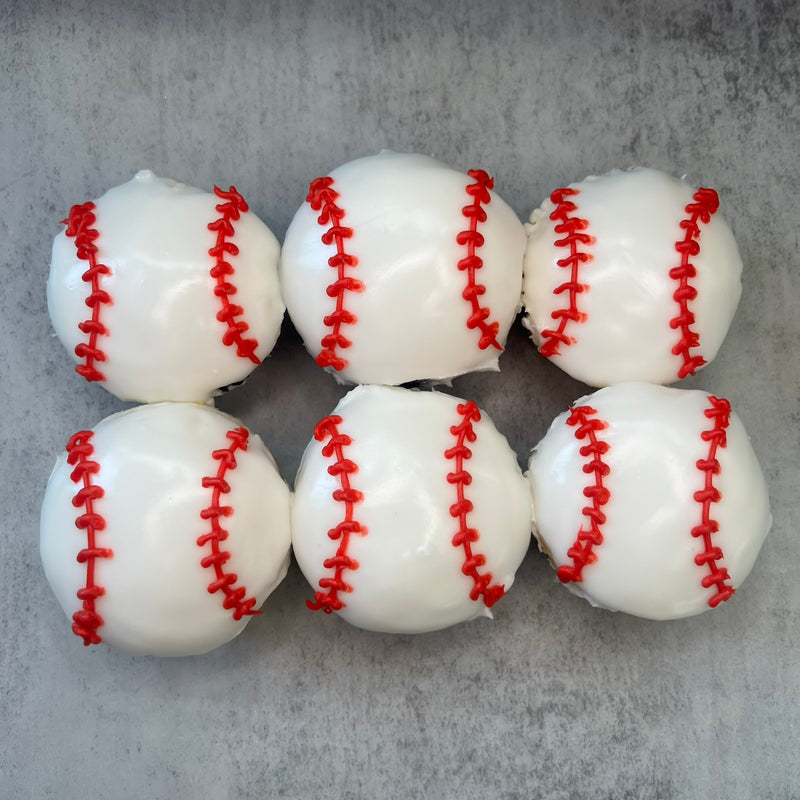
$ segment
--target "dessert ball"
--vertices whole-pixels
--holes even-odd
[[[681,390],[643,383],[622,383],[579,399],[569,410],[558,417],[531,455],[528,475],[533,491],[536,534],[541,550],[549,556],[563,584],[596,606],[657,620],[685,617],[713,608],[730,599],[750,572],[771,525],[768,492],[759,464],[742,424],[727,401],[702,391]]]
[[[293,550],[303,572],[316,591],[310,608],[336,613],[354,625],[370,630],[397,633],[416,633],[439,629],[480,616],[491,616],[490,609],[511,586],[528,547],[531,533],[531,493],[508,442],[474,403],[443,394],[364,385],[351,391],[316,428],[297,475],[293,505]]]
[[[276,344],[284,311],[277,274],[279,246],[273,234],[250,210],[234,187],[211,194],[143,170],[127,183],[112,189],[95,201],[71,207],[64,230],[55,238],[47,290],[48,309],[57,336],[78,361],[76,371],[89,381],[97,381],[122,400],[142,402],[173,401],[204,401],[225,387],[243,381]]]
[[[525,232],[514,211],[493,192],[493,179],[480,169],[462,173],[423,155],[386,152],[353,161],[312,182],[305,203],[297,212],[287,232],[281,256],[280,275],[283,294],[291,319],[316,361],[343,382],[395,385],[422,379],[441,380],[476,370],[496,370],[509,328],[519,307]]]
[[[265,445],[236,419],[202,404],[167,403],[142,406],[108,417],[91,430],[73,435],[50,477],[42,506],[40,544],[44,572],[76,635],[87,645],[103,642],[133,654],[172,656],[206,653],[238,635],[287,573],[290,548],[290,493]]]
[[[725,337],[740,298],[742,264],[732,232],[718,211],[719,199],[714,189],[698,188],[656,170],[640,168],[591,177],[556,191],[531,215],[524,264],[523,302],[525,309],[524,321],[541,353],[573,377],[595,387],[626,381],[643,381],[669,385],[693,373],[713,359]]]

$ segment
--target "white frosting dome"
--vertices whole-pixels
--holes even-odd
[[[652,169],[640,168],[594,176],[555,193],[530,215],[523,281],[524,322],[540,350],[573,377],[595,387],[626,381],[673,383],[714,358],[726,334],[740,298],[742,264],[732,232],[717,210],[718,201],[712,189],[697,190],[683,181]]]
[[[489,608],[510,585],[531,541],[531,493],[506,440],[474,404],[443,394],[365,385],[351,391],[318,427],[304,454],[296,480],[293,504],[293,549],[300,568],[316,592],[314,605],[335,612],[357,627],[384,632],[415,633],[439,629],[480,616],[491,616]],[[476,534],[467,536],[473,562],[469,564],[465,546],[453,540],[463,529]]]
[[[597,606],[658,620],[690,616],[717,606],[737,590],[750,571],[771,525],[768,491],[759,465],[743,426],[726,401],[703,392],[676,389],[641,383],[622,383],[579,399],[569,411],[559,416],[531,455],[528,474],[533,490],[536,533],[541,549],[547,553],[568,588]]]
[[[497,369],[498,357],[519,306],[525,231],[513,210],[489,188],[491,179],[485,173],[463,174],[427,156],[386,152],[347,163],[312,184],[308,201],[298,210],[288,230],[282,250],[280,272],[283,295],[292,320],[310,353],[342,381],[395,385],[421,379],[445,379],[471,371]]]
[[[72,208],[66,229],[55,238],[47,290],[48,307],[55,332],[70,353],[76,353],[83,376],[94,367],[102,376],[101,384],[123,400],[146,402],[170,400],[204,401],[226,386],[244,380],[276,343],[284,311],[277,274],[279,244],[269,229],[248,209],[239,195],[226,191],[219,196],[141,171],[129,182],[110,190],[92,204]],[[97,248],[95,259],[100,268],[92,279],[89,255],[78,253],[88,242]],[[102,353],[102,359],[86,358],[94,348]]]
[[[45,574],[64,612],[76,622],[72,629],[88,643],[97,643],[92,637],[131,653],[173,656],[206,653],[240,634],[252,615],[287,574],[290,548],[290,493],[258,435],[248,434],[239,421],[206,405],[167,403],[141,406],[106,418],[90,432],[82,432],[71,439],[69,464],[66,453],[61,455],[49,480],[41,512],[40,550]],[[85,559],[92,546],[101,550],[96,557]]]

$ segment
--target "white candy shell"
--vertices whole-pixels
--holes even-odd
[[[643,381],[671,384],[713,359],[727,333],[740,298],[742,264],[732,232],[718,211],[703,219],[703,211],[688,211],[697,191],[683,181],[652,169],[639,168],[590,177],[567,188],[579,193],[560,196],[561,202],[574,204],[574,209],[548,199],[530,216],[523,282],[524,324],[531,330],[533,342],[545,353],[558,343],[552,361],[573,377],[594,387],[626,381]],[[675,246],[688,237],[700,250],[685,257],[696,273],[683,279],[669,276],[672,269],[680,269],[684,257]],[[590,258],[577,264],[576,280],[583,290],[572,294],[568,286],[573,276],[570,254],[574,251],[579,258]],[[701,206],[714,208],[715,193],[703,189]],[[571,234],[564,229],[564,218],[586,222]],[[560,332],[569,342],[560,342],[545,331]],[[578,319],[558,316],[569,308],[577,313]],[[698,346],[679,348],[682,340],[688,344],[696,334]],[[680,226],[694,220],[697,230]]]
[[[127,183],[112,189],[95,201],[90,229],[95,230],[96,261],[110,271],[97,276],[97,289],[108,294],[108,301],[97,306],[98,319],[105,331],[93,340],[105,359],[90,362],[81,354],[78,369],[93,367],[103,376],[102,385],[121,399],[140,402],[175,401],[205,401],[222,388],[244,380],[275,345],[284,313],[277,273],[279,245],[273,233],[250,211],[219,211],[216,206],[230,207],[236,202],[142,171]],[[55,332],[71,354],[90,343],[91,331],[80,330],[79,325],[93,318],[94,309],[86,305],[93,289],[87,257],[78,257],[79,238],[70,226],[55,238],[47,290],[48,307]],[[233,273],[211,276],[220,259],[233,266]],[[227,345],[223,339],[243,323],[248,327]],[[238,305],[242,311],[226,320],[217,317]],[[236,292],[222,296],[214,291],[223,283]],[[208,252],[220,243],[219,257]],[[222,225],[224,229],[209,230],[208,225]]]
[[[317,603],[328,590],[319,583],[335,575],[335,568],[323,566],[336,552],[343,539],[332,540],[327,533],[349,517],[368,532],[350,534],[346,555],[357,562],[357,569],[345,568],[339,577],[353,590],[337,592],[344,605],[335,611],[353,625],[370,630],[397,633],[417,633],[439,629],[491,613],[484,600],[501,586],[508,590],[529,546],[531,527],[531,494],[509,445],[484,413],[478,422],[462,413],[467,402],[444,394],[364,385],[349,392],[331,415],[342,419],[332,428],[321,423],[305,452],[296,480],[293,504],[293,551],[302,571],[316,592]],[[485,556],[485,564],[477,567],[478,578],[492,575],[486,593],[470,599],[477,582],[462,570],[466,562],[465,548],[452,543],[462,523],[450,510],[458,501],[459,485],[447,480],[458,468],[455,455],[448,459],[445,452],[458,445],[458,436],[451,429],[464,423],[477,436],[463,441],[472,454],[461,463],[471,476],[471,482],[461,487],[472,508],[465,517],[467,526],[478,531],[479,539],[470,545],[473,555]],[[363,494],[348,514],[345,501],[333,497],[347,487]],[[332,446],[334,433],[342,437],[339,452],[323,452]],[[355,471],[339,471],[336,465],[349,462]]]
[[[71,466],[61,454],[49,481],[41,512],[40,550],[45,573],[58,601],[69,618],[82,608],[77,593],[87,586],[88,563],[78,563],[77,556],[88,544],[88,530],[76,528],[76,520],[89,511],[87,504],[72,504],[84,482],[79,474],[77,483],[69,476],[84,460],[98,464],[100,470],[90,476],[91,484],[102,487],[103,496],[92,501],[94,513],[101,515],[106,525],[95,533],[95,547],[111,549],[112,556],[93,558],[94,583],[104,591],[95,601],[95,611],[103,621],[95,632],[104,643],[130,653],[169,656],[203,654],[239,635],[251,617],[249,612],[235,619],[237,607],[224,608],[227,592],[221,588],[211,594],[208,587],[218,579],[213,563],[205,567],[200,563],[214,551],[213,541],[199,545],[197,540],[213,530],[214,520],[200,515],[209,507],[231,507],[233,512],[216,520],[228,536],[217,547],[231,557],[221,565],[232,593],[244,587],[238,608],[245,611],[258,609],[287,573],[290,548],[290,493],[258,435],[250,434],[243,451],[227,433],[242,427],[240,421],[204,405],[168,403],[142,406],[108,417],[94,428],[86,454]],[[203,478],[219,476],[220,467],[230,492],[220,492],[215,504],[213,486],[203,487]],[[211,453],[230,449],[235,466]]]
[[[722,549],[714,564],[730,576],[723,585],[736,591],[749,573],[771,525],[768,492],[759,464],[742,424],[733,412],[715,417],[711,410],[721,402],[705,392],[676,389],[641,383],[628,383],[606,388],[575,402],[573,410],[588,406],[595,411],[584,419],[601,421],[606,426],[578,438],[580,419],[569,425],[570,411],[559,416],[531,455],[528,476],[532,486],[537,540],[556,567],[569,569],[576,565],[569,551],[575,545],[579,530],[592,531],[591,518],[584,510],[596,508],[605,516],[599,527],[603,543],[591,547],[595,560],[583,566],[580,581],[566,582],[567,588],[598,606],[660,621],[701,613],[722,602],[718,585],[703,586],[703,580],[712,574],[712,564],[697,565],[695,558],[707,550],[703,537],[691,534],[704,521],[703,504],[694,495],[709,488],[720,492],[718,501],[708,501],[707,520],[718,523],[718,531],[710,534],[710,546]],[[609,499],[596,505],[590,489],[596,485],[596,472],[588,468],[598,456],[609,470],[601,479]],[[715,454],[720,468],[718,473],[699,468],[711,455],[715,427],[723,427],[725,446],[718,441]],[[609,449],[598,455],[581,448],[592,448],[592,435]]]
[[[480,326],[468,328],[469,318],[489,312],[485,325],[497,324],[496,344],[502,348],[519,306],[525,232],[514,211],[491,191],[487,201],[466,191],[479,181],[426,156],[386,152],[342,165],[330,174],[335,197],[314,211],[308,201],[298,210],[286,234],[280,265],[281,286],[288,311],[309,352],[341,381],[395,385],[421,379],[443,380],[474,370],[496,370],[501,350],[489,342]],[[318,221],[333,205],[345,213],[339,223],[353,232],[339,241],[346,255],[357,259],[357,264],[343,268],[343,278],[360,281],[364,290],[341,292],[341,307],[357,321],[338,324],[332,319],[338,299],[327,292],[340,273],[328,262],[338,254],[335,236],[327,245],[321,239],[334,223]],[[469,243],[459,244],[458,235],[470,229],[471,219],[461,210],[476,203],[487,218],[475,224],[483,243],[473,251],[483,262],[474,272],[473,286],[486,290],[469,300],[464,298],[470,275],[457,265],[468,255]],[[323,339],[336,333],[352,343],[348,346],[334,346],[333,359],[321,357]],[[331,365],[338,359],[347,365]]]

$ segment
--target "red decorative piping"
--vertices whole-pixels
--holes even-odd
[[[314,438],[321,443],[329,436],[330,441],[322,447],[322,455],[326,458],[335,457],[335,461],[327,470],[330,475],[339,478],[341,487],[332,493],[333,500],[344,503],[345,511],[344,519],[327,533],[332,540],[339,540],[339,545],[335,555],[323,562],[325,569],[334,569],[334,577],[320,578],[319,585],[322,590],[315,593],[314,601],[306,601],[310,610],[322,610],[327,614],[345,607],[345,603],[339,598],[339,592],[353,592],[352,586],[346,583],[342,577],[345,570],[358,570],[358,562],[346,554],[351,534],[367,535],[367,528],[354,519],[354,505],[363,500],[363,493],[351,487],[350,476],[358,470],[358,466],[351,460],[345,458],[343,448],[350,445],[352,441],[350,437],[340,432],[337,426],[343,421],[337,414],[327,417],[318,423],[314,431]]]
[[[596,433],[608,427],[600,418],[588,418],[598,412],[587,405],[571,409],[571,414],[567,420],[567,424],[576,428],[574,434],[576,439],[580,441],[588,439],[589,443],[581,447],[579,452],[582,457],[592,456],[590,461],[582,467],[585,474],[594,473],[594,484],[584,488],[583,495],[591,500],[591,506],[583,507],[582,512],[588,523],[588,527],[581,526],[574,544],[567,552],[567,556],[572,560],[573,564],[559,566],[557,572],[558,579],[564,583],[582,581],[582,571],[585,566],[595,562],[597,558],[593,548],[601,545],[603,541],[601,527],[607,520],[602,508],[610,500],[610,491],[604,486],[603,479],[610,473],[610,467],[603,460],[603,456],[610,450],[610,444],[599,440]]]
[[[711,518],[711,504],[719,502],[721,498],[720,491],[713,486],[713,476],[720,473],[720,463],[716,457],[717,449],[726,447],[726,430],[729,424],[731,409],[727,400],[709,396],[710,407],[704,413],[706,417],[714,421],[712,429],[701,432],[702,441],[709,443],[708,457],[697,461],[696,466],[704,475],[704,488],[694,493],[694,500],[701,504],[701,522],[691,530],[692,537],[703,538],[704,551],[694,558],[696,565],[707,567],[709,574],[702,579],[701,583],[704,588],[716,587],[716,593],[708,600],[708,605],[713,608],[730,598],[735,592],[734,588],[726,584],[730,577],[726,568],[718,566],[717,562],[723,560],[723,553],[720,547],[712,545],[712,535],[719,530],[719,523]]]
[[[228,278],[236,271],[225,256],[238,256],[239,248],[231,239],[234,234],[233,222],[238,221],[242,213],[248,212],[249,207],[242,197],[232,185],[227,192],[215,186],[214,193],[225,202],[215,205],[216,210],[221,214],[220,218],[208,224],[207,228],[216,234],[216,242],[207,252],[216,261],[209,274],[217,281],[213,293],[221,300],[222,308],[216,315],[217,320],[225,324],[227,328],[221,339],[225,346],[236,346],[236,356],[248,359],[257,365],[261,363],[255,353],[258,343],[256,339],[244,338],[243,334],[249,329],[249,325],[241,319],[236,320],[245,312],[242,306],[232,303],[229,298],[238,292],[237,288]]]
[[[569,247],[569,255],[556,261],[558,266],[570,270],[570,278],[554,290],[555,296],[567,292],[568,303],[565,308],[557,309],[551,313],[551,317],[559,322],[557,329],[544,329],[541,334],[543,342],[540,348],[540,353],[548,358],[559,354],[559,345],[569,346],[577,340],[565,334],[565,330],[570,322],[579,323],[585,321],[586,315],[578,310],[577,295],[588,290],[588,286],[579,281],[579,270],[582,263],[591,261],[593,257],[590,253],[579,250],[580,245],[594,244],[595,238],[584,232],[590,223],[586,220],[574,215],[578,205],[565,198],[579,195],[579,190],[571,188],[562,188],[554,191],[549,197],[556,207],[550,215],[550,219],[556,222],[555,233],[566,235],[554,242],[556,247]]]
[[[456,439],[456,444],[444,452],[446,459],[455,461],[454,471],[447,475],[447,482],[457,487],[457,502],[450,506],[450,515],[459,521],[459,529],[452,541],[453,547],[463,547],[466,557],[461,569],[464,574],[472,578],[474,584],[469,597],[476,602],[482,594],[484,604],[488,607],[493,606],[505,593],[504,585],[492,584],[492,572],[479,573],[478,568],[486,565],[486,556],[472,551],[472,544],[479,540],[479,533],[477,529],[469,527],[467,516],[473,509],[473,504],[465,495],[464,487],[471,484],[473,478],[463,463],[472,456],[472,452],[466,444],[476,442],[477,436],[471,423],[481,420],[480,412],[474,401],[457,405],[457,411],[463,418],[459,424],[451,427],[450,432]]]
[[[113,303],[110,294],[101,288],[100,283],[101,276],[112,274],[110,268],[97,260],[98,246],[94,243],[100,236],[99,231],[93,227],[96,221],[95,206],[91,201],[80,205],[72,205],[67,219],[61,223],[67,225],[66,236],[74,238],[78,259],[89,262],[89,268],[82,274],[82,280],[90,284],[91,290],[85,301],[86,305],[92,309],[91,319],[79,323],[78,328],[89,337],[88,342],[80,343],[73,349],[79,359],[85,359],[85,363],[75,366],[76,372],[90,382],[106,380],[104,374],[97,369],[94,363],[106,361],[106,356],[98,344],[98,337],[107,335],[108,331],[100,319],[101,306]]]
[[[73,482],[83,484],[73,498],[72,503],[75,508],[83,507],[85,511],[76,518],[75,525],[78,529],[86,531],[87,546],[78,552],[77,561],[86,565],[86,584],[77,593],[77,598],[82,601],[82,608],[73,614],[72,632],[83,639],[84,645],[99,644],[102,639],[96,630],[103,625],[103,620],[96,610],[95,601],[105,594],[105,589],[95,583],[95,560],[99,558],[110,558],[113,554],[111,549],[97,547],[96,534],[106,528],[106,520],[95,509],[94,502],[102,498],[105,493],[102,487],[93,483],[93,476],[100,471],[99,463],[90,459],[95,452],[91,442],[93,431],[80,431],[72,436],[66,446],[68,465],[75,467],[69,476]]]
[[[317,221],[321,225],[331,225],[321,236],[321,241],[326,245],[335,245],[337,253],[328,259],[329,266],[337,270],[337,279],[327,287],[326,292],[328,296],[336,300],[334,313],[324,317],[324,325],[332,329],[331,333],[323,337],[321,341],[322,350],[318,355],[315,362],[322,367],[331,367],[337,371],[341,371],[348,365],[348,361],[337,354],[337,348],[346,349],[353,343],[341,333],[342,325],[353,325],[357,320],[356,315],[344,308],[344,292],[362,292],[365,288],[363,282],[345,274],[346,267],[357,267],[358,261],[356,256],[345,252],[344,240],[352,237],[353,229],[340,224],[346,212],[336,204],[339,194],[332,187],[334,182],[332,177],[322,177],[311,182],[306,200],[314,211],[321,211]]]
[[[221,590],[224,594],[223,607],[227,610],[233,609],[233,619],[239,621],[244,615],[254,615],[262,613],[252,608],[257,602],[256,597],[247,597],[245,586],[235,587],[238,577],[236,573],[225,573],[224,566],[231,556],[230,552],[220,548],[220,543],[226,540],[229,534],[220,524],[220,518],[233,515],[233,506],[224,506],[220,504],[220,495],[229,493],[231,488],[225,477],[228,471],[237,467],[235,454],[239,449],[244,453],[247,449],[249,434],[247,430],[241,427],[226,432],[226,437],[232,443],[226,448],[212,451],[212,459],[219,461],[216,476],[202,477],[202,487],[213,490],[211,504],[200,512],[201,519],[211,521],[211,531],[198,538],[196,542],[199,547],[204,547],[210,543],[212,552],[200,561],[202,568],[214,568],[215,580],[206,587],[210,595]]]
[[[491,313],[489,307],[481,307],[478,298],[486,293],[486,287],[475,280],[476,270],[483,268],[483,260],[475,251],[484,245],[484,237],[478,230],[478,224],[486,221],[487,215],[484,206],[489,204],[491,200],[490,190],[494,187],[494,180],[484,170],[469,170],[468,175],[476,181],[466,186],[466,193],[474,199],[471,204],[462,208],[462,213],[469,221],[469,228],[458,233],[456,239],[458,245],[467,245],[467,255],[457,263],[458,270],[467,271],[467,286],[462,293],[462,297],[471,304],[472,312],[467,321],[467,327],[471,330],[479,328],[481,335],[478,345],[480,349],[486,349],[490,346],[503,350],[496,338],[499,330],[499,322],[488,322]]]
[[[670,270],[669,277],[680,282],[672,297],[679,305],[679,314],[670,321],[670,327],[674,330],[679,330],[681,335],[679,342],[672,349],[672,354],[682,356],[683,362],[677,373],[679,380],[694,372],[708,362],[700,355],[691,355],[691,349],[699,347],[699,334],[692,330],[691,326],[695,323],[695,316],[689,308],[689,302],[696,298],[697,290],[689,283],[690,279],[696,277],[696,269],[689,259],[699,254],[700,223],[707,224],[719,206],[718,194],[712,189],[700,188],[694,193],[693,201],[684,208],[689,217],[680,222],[680,226],[685,232],[683,240],[677,242],[674,247],[681,255],[680,265]]]

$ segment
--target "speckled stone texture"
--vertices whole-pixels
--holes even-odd
[[[798,445],[800,391],[797,186],[800,66],[797,2],[452,2],[174,2],[6,2],[0,9],[0,239],[3,243],[2,334],[2,599],[0,794],[10,798],[654,798],[800,798],[800,717]],[[44,295],[51,243],[71,205],[97,196],[144,167],[207,189],[233,183],[280,239],[313,178],[348,160],[386,148],[431,154],[462,170],[480,166],[495,176],[497,189],[523,219],[556,187],[618,166],[649,165],[716,188],[745,262],[744,295],[729,335],[714,363],[687,383],[729,398],[747,426],[770,487],[775,525],[753,572],[732,601],[701,617],[661,624],[593,609],[561,588],[545,559],[532,549],[495,617],[416,637],[368,634],[304,607],[312,592],[296,568],[241,637],[206,657],[171,660],[138,658],[80,644],[46,584],[38,556],[38,513],[49,470],[70,434],[125,406],[97,386],[83,383],[50,327]],[[290,482],[315,424],[345,391],[315,366],[287,322],[275,353],[246,383],[217,402],[262,434]],[[457,378],[451,391],[479,402],[524,461],[555,415],[587,390],[538,356],[517,323],[498,373]]]

